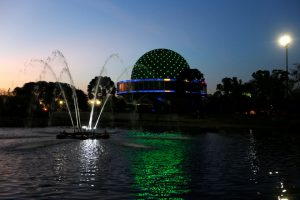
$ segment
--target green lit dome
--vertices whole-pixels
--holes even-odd
[[[138,59],[133,68],[131,76],[131,79],[138,79],[161,78],[176,78],[184,69],[189,68],[189,66],[186,60],[179,54],[171,50],[167,49],[155,49],[146,53]]]

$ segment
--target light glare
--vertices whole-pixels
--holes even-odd
[[[288,35],[284,35],[280,37],[279,40],[279,44],[282,46],[288,46],[291,42],[291,37]]]

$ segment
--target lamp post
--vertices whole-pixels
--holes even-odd
[[[288,68],[288,50],[289,44],[290,44],[292,39],[291,38],[290,36],[286,34],[286,35],[281,36],[279,39],[279,44],[284,47],[285,47],[286,51],[286,75],[287,73],[286,82],[286,99],[288,96],[288,84],[289,78],[288,73],[289,75]]]

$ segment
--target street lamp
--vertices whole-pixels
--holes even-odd
[[[281,36],[279,39],[279,41],[278,41],[281,46],[285,47],[286,51],[286,71],[287,75],[286,82],[286,97],[288,97],[288,83],[289,79],[288,74],[288,50],[289,44],[290,44],[292,40],[290,36],[286,34],[286,35]]]

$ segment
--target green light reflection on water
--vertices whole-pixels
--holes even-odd
[[[140,199],[183,199],[182,196],[190,192],[189,186],[190,178],[183,168],[184,163],[187,155],[186,150],[186,144],[187,140],[179,133],[158,133],[136,132],[132,131],[128,133],[133,139],[133,143],[141,144],[150,148],[140,149],[135,149],[134,151],[130,151],[130,155],[132,162],[132,172],[135,177],[135,186],[139,192],[135,195]]]

